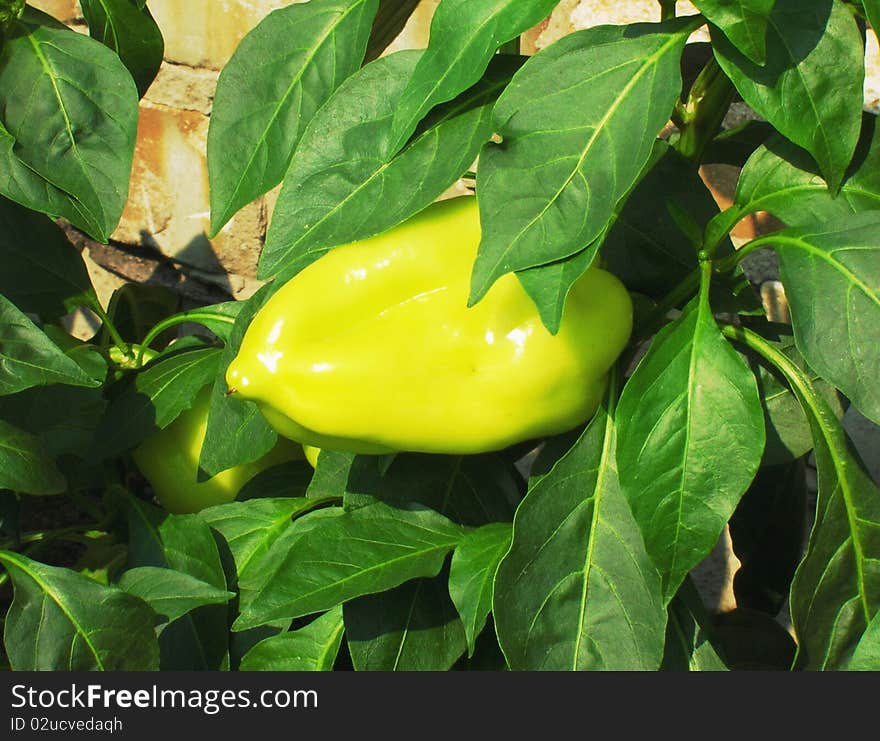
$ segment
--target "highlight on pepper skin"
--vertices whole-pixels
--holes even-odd
[[[559,331],[552,336],[543,324],[535,305],[513,273],[502,276],[476,305],[467,308],[471,272],[481,235],[476,197],[462,196],[433,204],[404,223],[380,235],[331,250],[280,287],[254,317],[225,376],[230,389],[256,404],[277,433],[307,446],[367,454],[407,451],[446,454],[471,454],[501,449],[517,442],[564,432],[590,419],[606,388],[607,373],[630,339],[633,307],[628,291],[614,275],[597,267],[589,268],[570,289]]]

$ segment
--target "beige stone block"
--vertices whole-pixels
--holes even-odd
[[[152,84],[146,92],[145,99],[148,103],[162,105],[182,110],[197,111],[206,115],[210,114],[219,74],[216,70],[200,69],[164,62]]]
[[[141,107],[137,141],[127,204],[112,239],[125,243],[149,245],[177,261],[205,272],[217,274],[238,273],[246,277],[253,276],[265,229],[264,205],[261,198],[242,209],[212,241],[207,238],[210,212],[206,152],[208,117],[202,113],[143,103]]]
[[[403,29],[400,33],[383,52],[383,56],[404,49],[422,49],[428,46],[430,34],[430,25],[437,6],[440,0],[423,0],[411,15]]]
[[[165,38],[165,60],[194,67],[221,69],[246,34],[273,10],[302,0],[150,0],[149,7]]]
[[[81,18],[82,16],[78,0],[28,0],[29,5],[50,15],[60,22],[67,23]]]

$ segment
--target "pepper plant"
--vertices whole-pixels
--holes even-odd
[[[207,147],[212,237],[250,201],[281,185],[258,268],[265,285],[251,298],[181,312],[143,286],[126,285],[103,307],[60,223],[106,243],[126,203],[139,104],[162,59],[162,37],[143,0],[80,0],[91,36],[73,32],[18,0],[0,0],[0,490],[5,660],[12,669],[715,670],[757,667],[796,670],[880,669],[880,495],[840,423],[848,406],[880,424],[880,130],[863,105],[866,35],[880,24],[878,0],[694,0],[697,15],[660,0],[655,22],[572,31],[532,56],[521,55],[517,39],[553,11],[558,0],[440,0],[426,49],[383,53],[418,2],[402,0],[311,0],[274,10],[246,35],[218,78]],[[251,479],[233,500],[181,515],[162,508],[132,462],[132,451],[167,431],[207,387],[211,395],[195,474],[201,481],[263,458],[278,438],[254,403],[229,393],[224,376],[253,317],[280,286],[335,247],[385,232],[423,210],[460,181],[476,193],[482,236],[470,277],[470,305],[477,305],[498,278],[514,272],[550,333],[558,330],[570,286],[594,263],[617,274],[638,306],[633,333],[592,420],[567,433],[467,455],[321,453],[270,467]],[[737,610],[715,615],[704,604],[692,576],[727,528],[741,565],[734,581]],[[769,321],[745,269],[756,250],[775,251],[791,315],[790,325]],[[698,174],[713,162],[741,167],[733,203],[722,211]],[[743,218],[770,212],[781,226],[734,248],[729,234]],[[102,327],[88,342],[71,337],[63,318],[77,306],[94,311]],[[733,102],[742,100],[757,116],[739,127],[722,125]],[[443,394],[425,367],[425,392]],[[812,498],[805,473],[814,466],[817,490]],[[208,332],[185,334],[195,321]]]

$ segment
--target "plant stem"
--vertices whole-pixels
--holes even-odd
[[[661,10],[661,22],[670,19],[675,18],[676,14],[676,4],[677,0],[658,0]]]
[[[112,321],[97,299],[93,299],[88,305],[91,310],[94,311],[106,328],[114,344],[127,359],[131,357],[129,345],[124,340],[118,332]]]
[[[690,91],[686,102],[680,112],[681,122],[684,126],[680,136],[674,146],[678,152],[695,164],[699,164],[705,149],[719,130],[735,94],[734,86],[712,56],[699,74]]]
[[[172,327],[188,322],[204,323],[205,320],[233,325],[236,318],[213,313],[195,311],[184,312],[167,318],[158,323],[148,332],[140,346],[137,358],[137,365],[142,367],[145,354],[153,341],[163,332]]]

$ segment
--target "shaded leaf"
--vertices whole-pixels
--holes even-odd
[[[668,607],[668,617],[664,659],[660,670],[669,671],[727,671],[727,666],[719,654],[720,649],[716,644],[717,639],[712,633],[711,621],[696,589],[688,577]]]
[[[172,515],[132,497],[127,497],[125,501],[129,538],[129,568],[148,566],[172,569],[186,574],[220,591],[227,591],[227,582],[216,541],[210,528],[198,515]],[[160,640],[161,666],[163,670],[224,670],[229,666],[228,606],[224,604],[212,604],[194,609],[164,628]]]
[[[15,588],[15,597],[5,619],[4,643],[13,671],[146,671],[158,669],[159,651],[153,627],[155,615],[147,604],[117,588],[105,586],[65,568],[49,566],[12,552],[0,551],[0,560],[9,573]]]
[[[22,311],[52,318],[61,316],[73,310],[76,306],[96,301],[93,287],[81,255],[67,239],[63,231],[49,218],[22,207],[0,196],[0,259],[4,265],[0,276],[0,292]]]
[[[130,385],[112,400],[96,432],[92,455],[98,460],[110,458],[136,446],[152,434],[167,427],[182,413],[191,407],[200,390],[215,377],[221,353],[220,348],[204,348],[173,354],[152,362],[136,375]]]
[[[294,631],[284,632],[260,641],[243,656],[239,669],[243,671],[331,671],[340,647],[344,631],[342,607],[338,605],[316,618],[307,625]]]
[[[229,339],[225,343],[214,380],[205,436],[199,459],[199,480],[206,479],[234,466],[258,460],[274,448],[279,437],[266,421],[255,404],[228,393],[225,375],[228,366],[238,353],[243,336],[255,314],[278,287],[270,283],[259,290],[247,301],[237,314]]]
[[[53,385],[46,387],[34,388],[8,396],[0,397],[0,417],[39,438],[47,454],[52,458],[69,454],[85,459],[89,452],[93,435],[106,407],[106,401],[100,389],[90,389],[61,385]]]
[[[661,158],[645,175],[627,199],[602,245],[601,253],[605,261],[604,267],[617,275],[629,289],[659,299],[697,267],[697,249],[678,224],[671,209],[683,210],[696,220],[701,229],[718,213],[717,203],[692,165],[669,146],[659,142],[656,146]],[[719,254],[732,251],[730,240],[723,240]]]
[[[467,646],[463,627],[447,590],[447,575],[443,572],[438,577],[410,581],[393,589],[362,597],[346,603],[343,609],[348,647],[356,671],[445,671],[450,669],[465,651]]]
[[[66,481],[38,438],[0,419],[0,488],[29,494],[44,495],[62,493],[66,487]]]
[[[40,330],[32,321],[4,296],[0,294],[0,396],[15,393],[32,387],[58,383],[94,388],[102,384],[91,377]]]
[[[207,508],[200,511],[197,515],[221,534],[231,550],[239,577],[251,563],[255,563],[266,554],[274,542],[290,525],[294,518],[322,505],[322,499],[288,498],[260,499],[243,502],[232,502]]]
[[[139,95],[143,96],[156,76],[163,60],[164,44],[162,33],[145,4],[136,4],[129,0],[80,0],[80,6],[89,28],[90,35],[117,53],[135,81]]]
[[[159,626],[160,631],[166,624],[174,621],[196,608],[209,604],[219,604],[226,603],[235,596],[232,592],[217,588],[185,573],[166,568],[144,566],[127,570],[122,574],[117,586],[124,591],[142,599],[159,615],[166,618],[165,624]]]
[[[793,461],[807,454],[813,448],[812,429],[799,401],[782,377],[757,363],[753,363],[764,413],[767,438],[762,465],[775,465]],[[790,335],[784,335],[779,347],[809,378],[830,405],[838,419],[842,419],[845,411],[840,395],[834,387],[810,369],[796,348]]]

